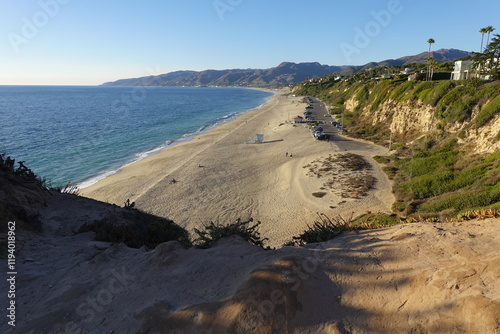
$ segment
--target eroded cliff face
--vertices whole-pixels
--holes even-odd
[[[492,153],[500,151],[500,115],[496,115],[495,117],[483,126],[477,129],[473,128],[473,127],[465,131],[465,137],[460,139],[460,137],[458,143],[462,145],[466,148],[471,152],[481,154]]]
[[[370,105],[363,108],[361,116],[365,124],[375,126],[385,122],[394,135],[402,136],[411,141],[423,135],[438,131],[437,127],[440,120],[436,118],[437,108],[419,101],[403,102],[388,100],[383,103],[374,111]],[[458,143],[467,151],[473,154],[488,154],[500,151],[500,115],[496,116],[483,126],[479,128],[474,127],[474,119],[480,111],[480,107],[475,107],[471,119],[464,122],[454,122],[446,123],[444,129],[449,134],[462,132],[458,138]],[[354,112],[359,103],[353,96],[344,103],[346,112]]]
[[[396,134],[402,134],[410,132],[415,134],[426,133],[435,129],[436,125],[434,108],[428,105],[424,105],[419,101],[413,104],[394,102],[396,101],[389,100],[382,105],[379,109],[374,112],[376,122],[381,122],[390,118],[392,114],[392,119],[390,122],[390,129]]]

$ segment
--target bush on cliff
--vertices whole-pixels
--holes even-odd
[[[143,246],[152,249],[161,243],[169,241],[177,241],[186,247],[190,247],[192,245],[187,231],[169,219],[159,217],[133,209],[129,209],[127,213],[120,216],[110,217],[99,220],[92,223],[83,225],[78,232],[82,233],[91,231],[96,233],[96,240],[111,242],[123,242],[128,246],[134,248],[139,248]]]
[[[203,225],[202,229],[193,229],[198,236],[194,243],[196,247],[205,249],[211,247],[219,240],[223,238],[236,235],[241,237],[245,240],[252,244],[265,248],[264,241],[269,240],[266,238],[261,238],[260,233],[258,230],[258,226],[262,223],[258,222],[252,225],[253,219],[251,218],[245,222],[239,219],[235,222],[227,225],[211,222],[207,224]]]

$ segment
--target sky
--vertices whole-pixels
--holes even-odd
[[[271,68],[283,62],[317,62],[328,65],[356,65],[417,54],[428,49],[427,39],[432,38],[436,41],[432,49],[452,48],[470,51],[479,51],[481,42],[480,28],[490,25],[499,29],[494,33],[500,33],[500,0],[453,1],[417,0],[144,0],[0,0],[0,85],[95,85],[119,79],[161,74],[179,70],[229,69],[236,68]]]

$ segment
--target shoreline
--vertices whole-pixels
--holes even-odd
[[[191,133],[187,133],[176,139],[164,142],[165,143],[147,151],[139,152],[134,154],[134,158],[115,169],[107,170],[89,179],[76,183],[77,190],[81,190],[90,187],[104,179],[114,175],[120,173],[122,169],[134,164],[149,157],[157,154],[164,150],[184,142],[190,141],[201,135],[205,134],[209,131],[215,129],[220,126],[231,123],[244,114],[257,110],[263,107],[271,101],[273,97],[279,94],[275,91],[267,89],[236,87],[223,87],[226,88],[253,89],[272,93],[275,94],[266,99],[266,101],[257,107],[232,114],[227,116],[213,124],[207,126],[203,126],[196,131]]]
[[[371,156],[387,152],[385,148],[339,136],[330,142],[313,140],[309,129],[290,123],[290,117],[303,111],[305,105],[300,102],[300,97],[288,97],[282,94],[272,96],[267,104],[255,110],[245,113],[234,120],[210,130],[190,140],[166,148],[155,154],[123,168],[119,173],[112,175],[81,191],[81,195],[122,206],[126,200],[136,203],[136,207],[147,212],[170,219],[191,231],[211,221],[226,224],[239,219],[261,221],[259,232],[273,242],[272,246],[280,246],[294,235],[300,234],[322,213],[332,216],[341,215],[361,214],[367,211],[388,213],[394,200],[391,183]],[[320,189],[325,180],[307,175],[306,166],[316,160],[347,151],[360,155],[373,165],[372,173],[377,180],[373,188],[364,196],[358,199],[344,198],[333,192],[322,198],[316,198],[312,194]],[[260,144],[247,144],[257,134],[264,134],[264,141]],[[341,172],[341,177],[350,177],[350,171]]]

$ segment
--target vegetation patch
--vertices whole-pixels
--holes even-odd
[[[91,231],[96,233],[96,240],[117,243],[125,243],[128,247],[137,248],[144,246],[151,249],[164,242],[171,241],[177,241],[186,247],[191,247],[191,242],[187,231],[170,220],[152,215],[135,209],[130,209],[124,217],[124,215],[110,218],[105,218],[82,226],[77,233],[82,233]]]
[[[500,112],[500,95],[498,95],[491,101],[482,107],[481,110],[475,118],[475,124],[476,128],[478,128],[484,125],[496,115]]]
[[[21,229],[36,232],[42,232],[42,224],[40,220],[37,208],[45,205],[45,198],[48,194],[45,180],[39,177],[21,161],[17,162],[4,154],[0,154],[0,233],[6,233],[8,221],[16,221],[16,229]]]
[[[445,146],[424,156],[416,153],[412,158],[402,159],[401,164],[407,168],[400,168],[395,179],[395,191],[397,202],[407,204],[404,213],[417,215],[421,212],[446,212],[450,214],[457,211],[491,206],[500,202],[500,165],[499,154],[495,153],[485,157],[477,156],[467,156],[464,152],[452,151],[453,155],[443,154]],[[408,168],[414,160],[414,165],[418,165],[417,172],[412,174],[412,169]],[[440,163],[436,157],[442,158]],[[427,165],[425,159],[430,159]],[[429,164],[433,168],[428,168]],[[451,156],[455,156],[454,160]]]
[[[360,156],[349,153],[344,154],[330,155],[325,158],[321,158],[303,167],[308,170],[306,176],[326,179],[320,190],[327,190],[343,198],[358,198],[364,195],[373,185],[374,179],[370,172],[370,165]],[[316,197],[322,197],[327,194],[324,191],[312,193]]]
[[[345,218],[341,216],[329,217],[324,214],[318,214],[319,219],[315,220],[312,226],[308,225],[308,228],[301,234],[293,237],[292,241],[286,244],[290,246],[302,246],[309,243],[325,242],[334,238],[341,234],[342,232],[380,228],[404,223],[394,214],[379,214],[368,213],[353,220],[352,216]]]
[[[258,227],[261,223],[260,222],[254,223],[252,218],[247,221],[242,221],[239,219],[235,222],[227,225],[211,222],[205,225],[200,229],[193,229],[198,236],[194,243],[195,247],[206,249],[211,247],[219,240],[223,238],[236,235],[241,237],[245,240],[252,244],[265,248],[264,243],[269,238],[261,238],[260,233],[258,231]]]
[[[351,229],[374,229],[396,225],[403,222],[398,218],[396,214],[367,213],[355,219],[351,224]]]
[[[392,157],[386,156],[377,156],[379,155],[373,157],[373,158],[377,163],[382,164],[388,164],[392,162],[393,161]]]
[[[314,222],[312,226],[308,225],[308,229],[298,236],[294,236],[292,242],[288,243],[288,245],[296,245],[301,246],[309,243],[324,242],[332,239],[337,236],[343,232],[351,229],[352,217],[345,219],[340,216],[332,218],[328,217],[324,214],[320,214],[319,219]]]
[[[457,215],[457,218],[461,220],[481,219],[485,219],[492,218],[500,217],[500,211],[499,209],[495,209],[489,208],[491,209],[473,210],[466,211]]]

